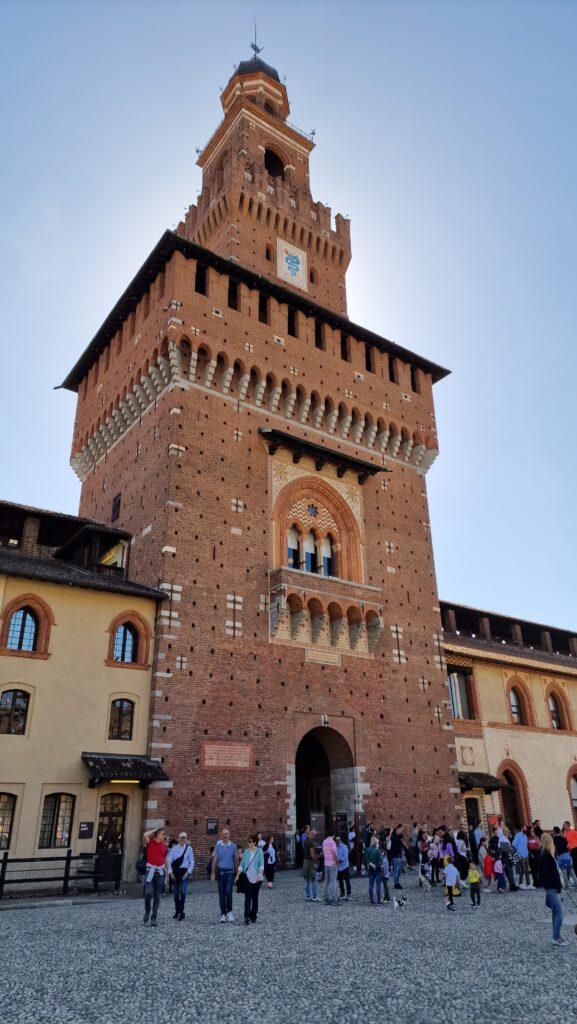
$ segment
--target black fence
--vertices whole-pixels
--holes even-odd
[[[81,854],[74,857],[70,850],[62,857],[11,858],[6,850],[0,860],[0,899],[15,898],[23,899],[40,896],[64,896],[99,892],[104,890],[118,892],[120,888],[122,873],[122,854]]]

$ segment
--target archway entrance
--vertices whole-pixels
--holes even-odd
[[[298,746],[295,759],[296,779],[296,814],[298,828],[310,823],[323,833],[330,827],[336,817],[341,820],[334,825],[345,827],[344,818],[349,823],[353,820],[356,806],[357,777],[352,752],[347,742],[341,734],[329,727],[318,727],[305,734]]]
[[[501,793],[501,800],[504,820],[510,829],[514,830],[529,823],[529,818],[526,799],[522,781],[512,769],[504,769],[501,774],[501,778],[504,784]]]

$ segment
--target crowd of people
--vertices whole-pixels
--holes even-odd
[[[322,898],[326,905],[337,906],[352,899],[351,872],[368,878],[368,901],[376,906],[405,900],[395,893],[403,889],[407,871],[417,872],[418,886],[428,891],[438,886],[443,890],[446,909],[454,913],[456,899],[468,892],[472,910],[480,910],[482,894],[516,892],[523,889],[543,889],[552,915],[552,940],[555,945],[566,945],[560,934],[564,913],[560,895],[563,889],[577,888],[577,829],[568,822],[545,833],[537,819],[530,826],[510,830],[501,819],[486,835],[480,825],[473,829],[432,828],[414,823],[408,836],[402,824],[377,831],[371,823],[358,836],[353,826],[345,837],[329,831],[321,840],[309,825],[297,834],[297,862],[302,868],[305,901],[319,903],[319,884],[323,885]],[[243,847],[232,841],[227,827],[211,851],[206,870],[209,877],[217,883],[221,923],[233,922],[233,889],[244,896],[244,925],[257,923],[260,887],[265,879],[268,887],[273,887],[277,858],[274,836],[263,837],[261,833],[248,837]],[[168,882],[175,900],[174,920],[184,921],[187,886],[195,867],[194,854],[185,832],[169,844],[162,828],[145,834],[143,855],[138,866],[144,877],[145,924],[156,925],[160,898]]]

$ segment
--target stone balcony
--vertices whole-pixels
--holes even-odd
[[[382,634],[382,588],[290,568],[282,567],[270,573],[270,639],[275,642],[290,644],[307,648],[307,660],[339,663],[341,654],[370,658]]]

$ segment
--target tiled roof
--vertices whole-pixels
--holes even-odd
[[[577,672],[577,658],[562,654],[556,654],[537,648],[523,647],[510,643],[503,643],[476,638],[464,634],[458,635],[445,630],[444,635],[445,646],[449,648],[457,648],[472,656],[478,654],[481,658],[484,654],[493,661],[497,660],[540,663],[542,665],[549,665],[562,671],[563,669]]]
[[[6,548],[0,548],[0,573],[5,573],[10,576],[41,580],[57,584],[107,592],[123,593],[137,597],[152,598],[158,600],[165,597],[163,593],[150,587],[122,578],[90,571],[53,558],[39,558],[19,553]]]
[[[142,783],[148,783],[154,781],[167,780],[168,777],[159,763],[144,755],[121,755],[102,753],[92,753],[82,752],[82,759],[88,771],[91,782],[96,783],[108,781],[113,779],[124,780],[137,780]]]

